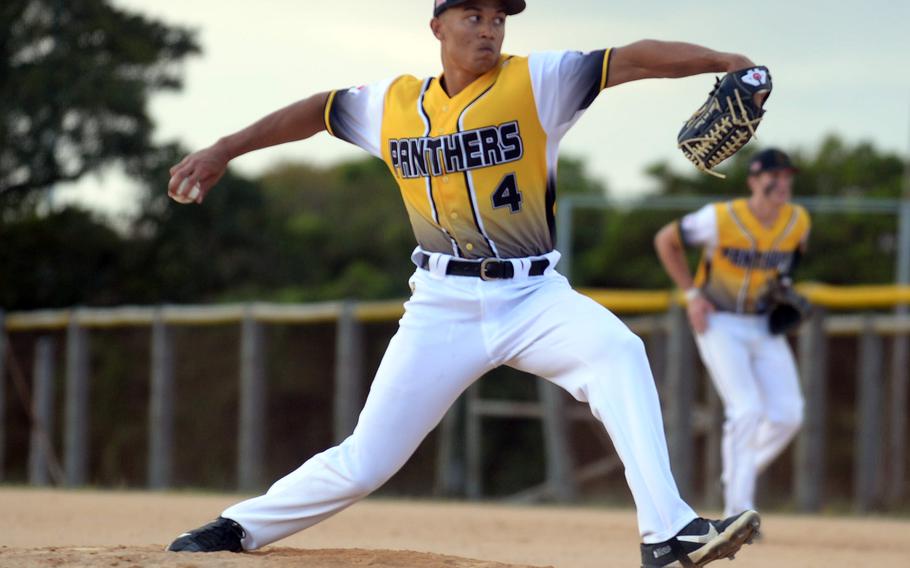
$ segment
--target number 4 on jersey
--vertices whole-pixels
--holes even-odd
[[[517,181],[514,173],[510,173],[505,176],[492,195],[493,208],[509,207],[512,213],[516,213],[521,210],[522,196],[517,186]]]

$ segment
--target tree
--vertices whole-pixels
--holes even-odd
[[[5,0],[0,7],[0,206],[24,202],[31,195],[58,182],[71,181],[114,161],[123,161],[130,172],[153,147],[150,137],[153,125],[146,111],[152,93],[181,87],[180,64],[188,55],[200,52],[193,31],[170,26],[112,6],[109,0]]]
[[[87,212],[73,207],[43,216],[33,215],[0,225],[0,303],[5,309],[16,310],[64,307],[81,304],[92,305],[109,305],[129,300],[120,295],[123,281],[122,260],[126,254],[126,243],[110,228]]]

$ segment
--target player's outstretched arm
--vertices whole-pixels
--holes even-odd
[[[710,72],[728,72],[755,65],[749,58],[739,54],[719,52],[694,44],[679,42],[669,42],[654,40],[642,40],[613,50],[610,62],[607,88],[627,82],[651,78],[678,78]]]
[[[667,273],[679,288],[686,291],[694,290],[694,282],[685,255],[683,244],[679,236],[678,222],[671,222],[662,228],[655,236],[654,243],[658,256]],[[687,295],[688,304],[687,309],[690,322],[696,333],[703,333],[708,327],[707,315],[715,309],[710,301],[696,293]]]
[[[205,196],[224,174],[230,161],[239,156],[260,149],[308,138],[325,129],[324,116],[325,106],[329,93],[323,92],[299,101],[266,116],[242,130],[222,138],[209,147],[190,154],[170,169],[171,177],[168,187],[169,194],[174,195],[179,190],[185,196],[198,182],[199,186],[199,197],[193,197],[194,202],[201,203]]]

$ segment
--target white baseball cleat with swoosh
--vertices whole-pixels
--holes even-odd
[[[678,567],[685,568],[700,567],[719,559],[726,558],[733,559],[735,555],[744,544],[750,544],[758,534],[761,521],[758,513],[750,510],[723,520],[710,520],[699,518],[694,520],[670,540],[659,543],[641,545],[642,561],[642,568],[651,568]]]

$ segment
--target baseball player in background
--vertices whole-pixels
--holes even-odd
[[[168,548],[173,551],[254,550],[318,523],[368,495],[391,477],[408,459],[461,393],[483,374],[503,364],[546,378],[588,404],[611,436],[636,503],[644,566],[700,566],[735,553],[759,529],[759,515],[751,510],[721,521],[702,520],[681,498],[671,472],[657,393],[642,343],[617,317],[590,299],[575,292],[555,268],[560,256],[554,248],[556,167],[559,141],[604,89],[635,80],[737,70],[754,65],[748,58],[684,43],[649,41],[586,53],[568,51],[516,56],[501,54],[507,17],[525,10],[525,0],[435,0],[431,28],[441,47],[442,75],[420,79],[404,75],[355,88],[320,93],[286,107],[182,160],[173,169],[168,191],[178,200],[201,202],[234,157],[261,148],[307,138],[323,130],[383,160],[398,183],[418,244],[411,257],[416,267],[399,329],[386,350],[353,434],[341,444],[315,456],[273,485],[264,495],[233,505],[212,523],[179,536]]]
[[[770,333],[765,292],[775,280],[789,279],[806,247],[811,221],[804,208],[790,203],[795,168],[786,153],[770,148],[752,157],[747,180],[751,197],[710,204],[660,229],[655,239],[656,250],[668,274],[688,299],[688,314],[702,359],[723,402],[725,411],[722,451],[725,514],[730,515],[753,509],[756,478],[790,443],[802,422],[803,404],[795,361],[785,336]],[[688,267],[683,247],[699,246],[705,249],[694,281]]]

